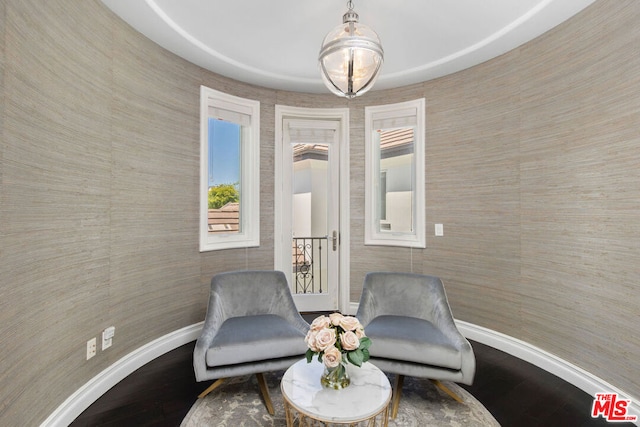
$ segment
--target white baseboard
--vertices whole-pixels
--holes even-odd
[[[139,348],[122,358],[90,380],[68,398],[42,423],[40,427],[66,427],[77,418],[80,414],[105,393],[119,382],[138,369],[156,358],[185,344],[195,341],[198,337],[202,329],[203,321],[178,330],[157,339]]]
[[[196,340],[202,328],[202,321],[163,336],[139,348],[121,359],[89,381],[66,400],[42,423],[40,427],[50,427],[67,426],[95,401],[120,381],[141,367],[158,357],[180,346]],[[493,330],[462,321],[455,320],[460,332],[467,338],[503,351],[549,372],[576,386],[592,396],[599,392],[615,392],[622,398],[631,400],[628,414],[640,416],[640,399],[634,397],[586,371],[554,355],[521,340]],[[348,309],[353,313],[357,312],[357,307],[352,304]]]
[[[639,417],[636,425],[640,425],[640,396],[633,396],[617,388],[600,378],[569,362],[524,341],[496,331],[463,321],[455,320],[457,327],[464,336],[470,339],[497,349],[530,363],[553,374],[593,396],[597,393],[607,392],[616,393],[622,398],[631,400],[628,413]],[[348,306],[349,314],[356,314],[359,303],[353,302]]]
[[[621,390],[598,377],[571,363],[526,342],[490,329],[456,319],[456,324],[461,333],[467,338],[492,347],[519,358],[551,373],[593,396],[597,393],[617,393],[622,399],[630,399],[629,414],[638,416],[640,422],[640,399]]]

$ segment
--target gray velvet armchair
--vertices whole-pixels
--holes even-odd
[[[310,325],[301,317],[294,303],[284,273],[277,271],[237,271],[218,274],[212,278],[207,312],[201,334],[196,343],[193,355],[194,372],[197,382],[218,379],[198,397],[203,397],[223,383],[225,378],[245,375],[256,374],[259,386],[269,413],[273,414],[273,408],[262,373],[287,368],[303,357],[307,349],[304,339]]]
[[[467,384],[472,384],[475,373],[476,361],[471,345],[456,327],[442,282],[438,277],[406,273],[373,272],[366,275],[362,294],[356,316],[365,328],[366,335],[371,338],[370,361],[382,370],[397,375],[392,406],[392,418],[396,416],[400,399],[404,376],[427,378],[457,401],[461,399],[439,381],[444,380]]]

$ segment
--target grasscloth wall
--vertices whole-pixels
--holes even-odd
[[[330,96],[288,93],[245,85],[207,72],[159,48],[112,15],[98,0],[0,1],[0,125],[0,425],[37,425],[84,383],[120,358],[152,340],[203,319],[210,275],[223,270],[273,267],[274,105],[279,104],[308,107],[350,107],[351,301],[357,301],[365,272],[379,269],[433,273],[444,278],[455,317],[525,340],[577,365],[639,398],[640,316],[640,167],[640,1],[601,0],[562,26],[501,57],[455,75],[392,91],[374,92],[350,103]],[[200,84],[261,101],[261,248],[198,253],[198,97]],[[364,247],[364,106],[404,101],[424,96],[427,101],[427,230],[443,222],[446,236],[437,238],[428,233],[427,250]],[[117,326],[114,347],[85,362],[85,342],[109,325]]]

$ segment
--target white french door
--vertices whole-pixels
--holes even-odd
[[[276,269],[283,271],[287,277],[296,306],[301,311],[328,311],[340,309],[340,279],[341,275],[340,226],[340,142],[343,135],[340,120],[282,115],[277,154],[276,172]]]

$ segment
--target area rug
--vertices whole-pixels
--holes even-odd
[[[232,427],[267,426],[277,427],[286,426],[282,395],[280,389],[280,380],[284,371],[265,374],[275,412],[274,416],[269,415],[263,402],[255,376],[247,376],[230,379],[224,384],[204,398],[200,399],[194,404],[181,424],[181,427],[200,427],[209,426]],[[463,403],[459,403],[439,390],[428,380],[405,377],[401,400],[397,417],[389,421],[389,427],[424,427],[429,426],[448,427],[470,427],[499,426],[499,424],[480,402],[465,390],[453,383],[442,382],[463,399]],[[393,376],[389,375],[390,383],[393,384]]]

